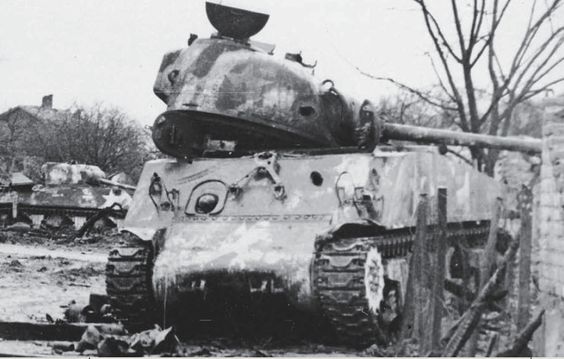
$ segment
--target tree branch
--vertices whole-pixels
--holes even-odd
[[[550,86],[554,85],[561,82],[564,82],[564,77],[563,77],[549,83],[538,89],[532,90],[531,90],[526,94],[523,95],[521,101],[525,101],[530,99],[538,94],[549,90]]]
[[[465,105],[453,79],[452,73],[438,39],[433,30],[430,22],[433,17],[428,10],[424,0],[413,0],[419,4],[422,10],[425,22],[428,32],[431,37],[444,69],[450,86],[452,90],[452,93],[456,99],[457,109],[460,119],[460,125],[463,131],[470,131],[465,111]]]
[[[478,9],[477,0],[474,0],[474,14],[471,29],[470,35],[471,41],[475,44],[478,42],[478,38],[482,25],[485,12],[485,0],[482,0],[481,4]],[[468,50],[473,51],[473,47]],[[478,12],[479,14],[475,13]],[[477,24],[476,20],[477,18]]]
[[[432,57],[427,53],[428,59],[429,57],[434,72],[439,82],[440,87],[451,101],[456,102],[455,98],[446,87],[437,69],[434,61]]]
[[[463,63],[467,57],[468,52],[467,51],[465,45],[464,34],[462,30],[461,23],[458,11],[458,8],[456,4],[456,0],[451,0],[451,6],[454,17],[454,21],[460,48],[462,61]]]
[[[484,44],[477,53],[477,54],[473,60],[470,60],[470,67],[474,67],[483,54],[488,47],[492,47],[491,42],[496,32],[501,21],[504,16],[509,5],[511,0],[507,0],[500,13],[499,17],[497,17],[497,10],[498,0],[495,0],[494,5],[493,5],[495,9],[492,21],[492,26],[488,35],[486,35],[486,39]]]
[[[448,111],[457,111],[457,108],[446,106],[444,104],[437,101],[431,98],[427,95],[420,91],[402,83],[391,78],[387,77],[383,77],[375,76],[371,74],[364,71],[358,67],[354,67],[363,75],[375,80],[386,81],[391,83],[402,89],[407,91],[417,96],[424,101],[432,105]]]
[[[548,6],[546,11],[537,19],[531,27],[533,13],[534,7],[531,11],[531,15],[528,26],[523,39],[520,46],[517,51],[514,57],[512,64],[510,68],[510,74],[514,74],[516,72],[517,68],[521,66],[521,62],[525,56],[532,42],[539,30],[545,22],[558,7],[561,1],[562,0],[554,0],[552,5]],[[532,6],[536,5],[536,0],[535,1]]]
[[[451,55],[457,62],[461,62],[461,56],[455,53],[450,44],[446,38],[438,22],[434,16],[429,12],[427,12],[427,16],[428,16],[438,35],[434,35],[439,37],[441,41],[440,44],[446,48]],[[426,5],[424,4],[424,0],[413,0],[418,3],[422,6],[426,8]],[[429,26],[427,30],[432,31],[432,27]]]
[[[515,80],[514,87],[517,88],[520,83],[543,53],[548,49],[553,40],[557,39],[557,35],[564,32],[564,27],[561,27],[556,31],[538,47],[533,56],[529,60],[526,64],[521,66],[522,70]],[[531,77],[532,78],[548,63],[554,54],[558,51],[564,40],[564,38],[560,38],[537,67],[533,73]]]

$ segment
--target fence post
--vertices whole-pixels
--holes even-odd
[[[419,353],[421,356],[430,355],[435,355],[441,351],[440,342],[442,335],[441,328],[444,304],[444,298],[445,260],[447,244],[447,192],[446,188],[438,188],[437,203],[438,224],[427,241],[423,257],[427,257],[429,262],[426,278],[422,279],[429,281],[423,287],[427,288],[429,294],[424,306],[419,307],[420,315],[424,318],[422,331],[424,331]]]
[[[430,294],[429,287],[425,287],[424,281],[429,270],[427,257],[425,251],[427,232],[427,217],[428,201],[427,194],[420,194],[416,214],[417,218],[416,225],[416,231],[409,266],[404,315],[402,321],[402,326],[398,351],[403,353],[403,349],[402,341],[406,339],[417,338],[420,345],[422,344],[425,332],[423,323],[425,319],[422,314],[424,306]]]
[[[528,324],[530,308],[530,290],[531,268],[532,232],[532,220],[531,216],[532,204],[532,191],[524,184],[522,189],[518,195],[518,204],[520,212],[520,219],[519,240],[520,244],[519,261],[519,280],[518,309],[516,325],[517,327],[517,332],[521,331]]]
[[[445,268],[445,261],[448,237],[447,236],[447,188],[438,188],[438,231],[437,236],[433,236],[434,241],[433,246],[434,251],[433,256],[434,265],[433,266],[433,288],[432,293],[434,298],[433,317],[433,324],[432,329],[433,333],[432,350],[437,353],[441,351],[440,340],[442,336],[442,332],[441,328],[444,309],[444,290]]]

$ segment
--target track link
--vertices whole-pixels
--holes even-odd
[[[153,253],[151,243],[145,242],[134,235],[126,232],[121,235],[121,245],[110,251],[106,268],[106,289],[115,316],[124,324],[127,329],[135,331],[150,328],[155,321],[155,304],[152,287]]]
[[[365,264],[368,251],[372,248],[376,247],[384,260],[394,258],[406,257],[411,249],[415,234],[411,227],[410,229],[391,231],[376,236],[333,240],[319,246],[315,256],[312,269],[314,290],[325,314],[332,324],[341,341],[347,344],[362,347],[375,343],[385,345],[389,343],[390,338],[388,330],[380,318],[372,314],[368,306],[365,284]],[[489,224],[463,228],[449,228],[448,232],[449,242],[465,239],[466,243],[472,247],[481,246],[486,242],[489,229]],[[428,233],[429,239],[437,234],[431,229]]]

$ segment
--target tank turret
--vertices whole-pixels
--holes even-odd
[[[156,145],[162,152],[180,158],[198,156],[213,142],[239,150],[252,150],[357,146],[371,149],[384,138],[455,145],[476,145],[529,152],[540,152],[539,140],[502,139],[492,136],[467,134],[458,132],[384,123],[377,118],[370,101],[350,98],[338,91],[331,80],[320,81],[311,74],[311,67],[302,63],[300,55],[288,56],[281,60],[272,55],[273,46],[253,42],[249,38],[259,32],[266,24],[269,15],[237,9],[207,2],[206,7],[208,18],[218,32],[207,39],[199,39],[193,34],[187,48],[167,53],[163,58],[153,91],[167,106],[167,110],[157,118],[153,127],[153,138]]]

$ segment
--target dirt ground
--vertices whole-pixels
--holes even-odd
[[[86,305],[91,293],[105,294],[105,264],[108,251],[111,247],[112,243],[100,241],[93,243],[62,243],[58,244],[51,240],[10,235],[6,238],[5,234],[0,240],[0,294],[0,321],[9,321],[43,323],[64,318],[64,306],[72,300],[79,304]],[[310,342],[284,343],[266,341],[252,344],[217,338],[183,341],[178,352],[183,356],[346,356],[361,354],[357,350],[341,347],[332,347]],[[4,340],[0,338],[0,354],[36,356],[62,355],[54,353],[51,342],[43,341],[22,341]],[[86,351],[84,355],[96,355],[94,351]],[[79,355],[75,351],[63,355]]]
[[[57,244],[47,239],[24,237],[16,235],[3,235],[0,244],[0,270],[2,274],[0,280],[0,321],[15,322],[49,323],[48,318],[55,320],[64,318],[64,306],[72,300],[79,304],[87,305],[91,293],[105,294],[104,271],[108,245],[99,243],[91,244]],[[48,342],[34,341],[19,342],[0,339],[0,354],[23,355],[52,355],[53,351]]]
[[[110,240],[57,243],[53,240],[36,238],[18,235],[0,235],[0,301],[0,322],[22,322],[43,323],[64,318],[65,306],[72,300],[81,305],[87,305],[91,293],[105,294],[105,264],[108,251],[113,245]],[[370,354],[370,352],[360,352],[350,348],[329,346],[307,340],[290,342],[277,339],[260,341],[251,343],[243,339],[239,340],[221,338],[187,339],[181,343],[178,354],[185,356],[353,356]],[[0,337],[0,354],[33,356],[68,355],[79,355],[75,352],[57,354],[52,350],[53,343],[45,341],[22,341],[4,340]],[[96,356],[96,351],[86,351],[83,355]],[[448,319],[445,323],[445,331],[453,322]],[[480,347],[487,345],[480,340]]]
[[[47,322],[47,314],[54,319],[62,319],[64,310],[61,306],[67,304],[73,299],[80,304],[87,305],[90,293],[105,293],[104,279],[105,261],[106,253],[89,248],[74,249],[60,248],[45,248],[41,246],[19,245],[0,243],[0,270],[3,274],[0,280],[0,292],[7,294],[0,296],[0,321],[22,321]]]

